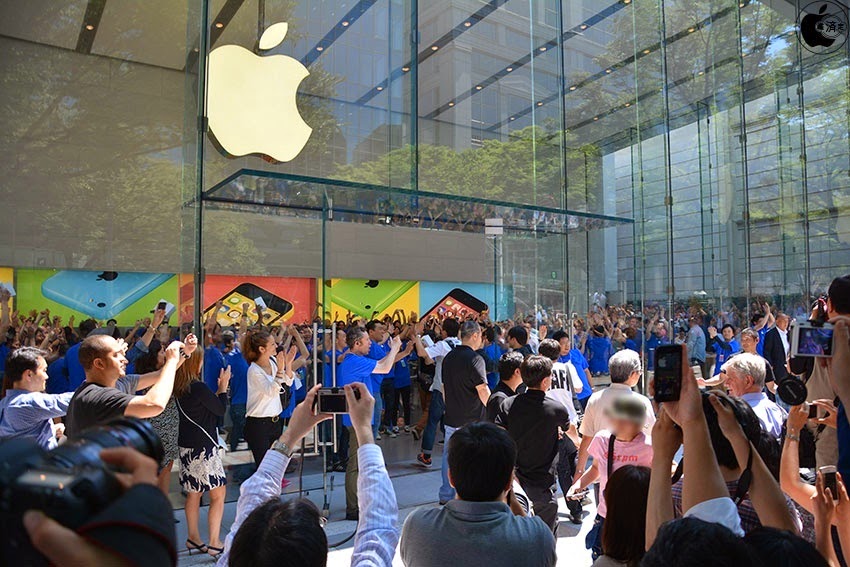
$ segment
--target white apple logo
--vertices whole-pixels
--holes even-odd
[[[296,103],[296,92],[301,81],[309,75],[309,71],[297,60],[283,55],[261,57],[242,47],[234,45],[224,45],[213,50],[209,56],[209,72],[207,109],[210,127],[220,145],[231,155],[264,154],[280,162],[290,161],[298,155],[307,143],[312,131],[300,115]],[[288,23],[277,23],[268,28],[260,38],[259,49],[266,50],[273,48],[282,42],[288,30]]]

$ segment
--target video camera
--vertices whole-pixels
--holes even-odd
[[[0,565],[47,565],[47,560],[33,548],[22,523],[23,512],[33,509],[41,511],[66,527],[75,529],[104,509],[124,493],[124,489],[114,473],[100,460],[100,451],[105,448],[130,447],[160,462],[165,453],[160,438],[149,423],[135,418],[120,418],[107,425],[87,429],[76,439],[59,446],[50,451],[45,451],[31,438],[14,438],[0,443],[0,529],[4,535]]]
[[[833,338],[833,327],[828,321],[826,297],[820,297],[812,304],[812,318],[807,321],[793,321],[789,332],[790,352],[790,357],[809,357],[820,358],[832,356]],[[789,376],[777,384],[777,395],[786,403],[790,405],[798,405],[806,401],[808,394],[805,382],[793,376]]]

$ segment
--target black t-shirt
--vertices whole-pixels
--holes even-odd
[[[485,408],[480,399],[476,387],[483,384],[487,384],[484,359],[469,347],[465,345],[459,345],[446,355],[442,362],[442,377],[445,399],[445,425],[455,428],[474,422],[482,420]]]
[[[501,412],[502,407],[506,400],[518,394],[526,391],[525,384],[520,384],[515,392],[506,383],[500,380],[498,384],[494,388],[488,401],[486,408],[486,413],[487,421],[495,423],[497,415]]]
[[[102,386],[91,382],[84,381],[76,390],[69,404],[65,419],[66,435],[70,438],[76,437],[85,429],[98,425],[103,425],[116,418],[123,416],[138,387],[139,375],[129,375],[119,378],[114,388]]]
[[[497,416],[496,424],[504,426],[517,445],[517,477],[523,484],[527,483],[537,486],[551,485],[555,480],[554,463],[558,453],[558,426],[565,430],[569,427],[569,415],[563,404],[546,396],[542,390],[530,390],[525,393],[508,399],[502,406],[502,412]]]

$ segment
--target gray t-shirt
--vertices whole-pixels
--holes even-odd
[[[118,379],[114,388],[102,386],[85,380],[75,391],[68,408],[65,420],[66,436],[70,439],[77,437],[81,432],[88,428],[99,425],[103,425],[123,415],[138,388],[139,375],[128,375]]]

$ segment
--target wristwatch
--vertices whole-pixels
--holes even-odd
[[[291,457],[293,453],[295,451],[285,443],[279,440],[272,445],[271,449],[279,453],[288,458],[292,458]]]

